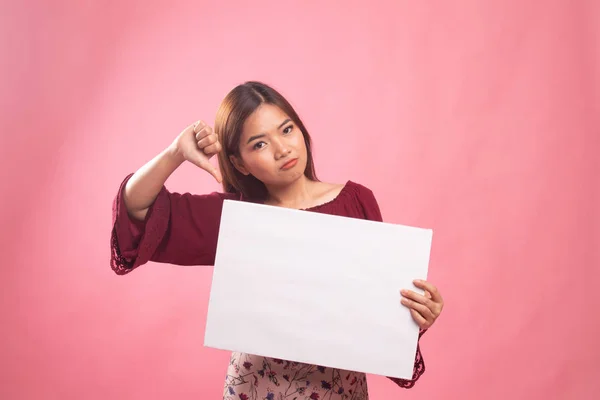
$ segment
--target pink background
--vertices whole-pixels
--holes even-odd
[[[0,17],[1,74],[0,105],[2,212],[0,216],[2,302],[0,399],[219,399],[230,354],[201,347],[212,268],[149,264],[125,277],[117,277],[109,268],[111,203],[121,179],[163,149],[183,127],[199,118],[212,122],[220,99],[235,85],[249,79],[261,79],[281,89],[297,108],[315,139],[317,170],[323,181],[357,180],[375,191],[386,221],[434,228],[430,279],[445,295],[446,310],[422,342],[427,371],[415,388],[407,391],[380,377],[368,377],[373,399],[591,399],[600,391],[599,250],[600,2],[590,1],[475,0],[456,2],[388,1],[367,6],[367,2],[250,2],[246,5],[219,5],[215,2],[135,1],[109,2],[3,2]],[[219,189],[210,176],[187,164],[167,183],[170,190],[203,192]]]

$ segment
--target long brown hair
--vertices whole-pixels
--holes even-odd
[[[219,165],[223,178],[222,184],[224,192],[240,194],[245,198],[261,201],[266,200],[268,193],[264,184],[252,175],[244,175],[237,170],[229,159],[231,155],[240,157],[239,147],[243,126],[247,118],[262,104],[270,104],[276,106],[289,116],[301,131],[303,135],[307,151],[307,164],[304,172],[305,176],[312,180],[317,180],[311,149],[311,139],[307,130],[291,104],[277,91],[271,87],[263,83],[255,81],[249,81],[243,84],[239,85],[229,92],[222,102],[216,114],[214,130],[218,135],[223,147],[218,156]]]

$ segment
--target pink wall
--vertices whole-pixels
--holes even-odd
[[[297,107],[315,139],[318,172],[325,181],[355,180],[374,189],[387,221],[431,227],[435,229],[430,279],[440,287],[447,303],[443,316],[422,341],[428,370],[414,390],[402,391],[381,377],[370,377],[372,399],[591,399],[600,390],[599,255],[600,9],[596,1],[473,0],[460,2],[391,1],[369,6],[364,2],[270,2],[256,1],[240,6],[215,6],[216,2],[58,2],[23,4],[4,2],[0,16],[1,75],[0,88],[2,184],[1,243],[3,253],[0,399],[219,399],[229,354],[201,347],[212,269],[150,264],[123,278],[113,274],[108,264],[111,202],[120,180],[166,146],[183,127],[199,118],[212,121],[219,101],[230,88],[247,79],[262,79],[281,89]],[[168,183],[171,190],[201,192],[218,189],[209,176],[186,164]]]

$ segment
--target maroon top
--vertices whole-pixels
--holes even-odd
[[[116,274],[123,275],[150,261],[180,265],[214,265],[223,201],[227,199],[232,200],[247,201],[240,195],[215,192],[203,195],[183,194],[170,192],[163,186],[156,199],[146,214],[145,221],[138,221],[128,217],[123,194],[126,182],[134,174],[130,174],[123,181],[113,202],[113,225],[111,237],[111,267]],[[304,210],[322,213],[376,221],[382,221],[382,216],[377,202],[371,190],[357,183],[348,181],[337,197],[326,203]],[[398,385],[410,389],[424,372],[425,367],[418,344],[413,376],[411,380],[389,378]],[[419,334],[419,339],[425,331],[421,330]]]

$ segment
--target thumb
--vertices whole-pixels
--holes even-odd
[[[218,183],[222,183],[222,177],[221,173],[217,167],[211,164],[210,160],[202,159],[196,161],[195,164],[213,176]]]
[[[218,168],[214,167],[211,165],[210,164],[208,171],[216,180],[218,183],[222,183],[223,179],[221,173]]]
[[[210,174],[220,183],[222,182],[222,177],[221,173],[218,168],[212,165],[210,161],[205,154],[202,153],[199,149],[195,149],[193,154],[187,159],[192,163],[198,167],[204,170]]]

